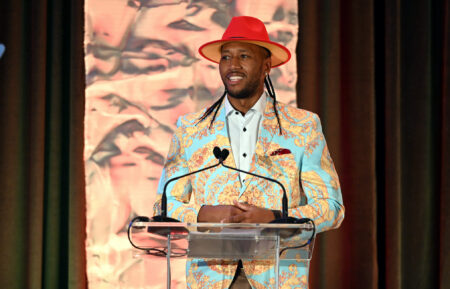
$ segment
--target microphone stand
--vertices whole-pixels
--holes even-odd
[[[277,286],[278,288],[279,268],[280,257],[284,250],[299,248],[309,245],[312,241],[315,235],[315,225],[312,219],[306,218],[297,218],[288,216],[288,202],[287,197],[286,190],[282,183],[275,179],[256,174],[249,172],[244,171],[240,169],[231,167],[224,164],[224,160],[228,157],[229,151],[226,149],[220,150],[218,147],[219,153],[214,155],[219,159],[219,164],[222,164],[223,167],[236,171],[244,173],[270,181],[277,183],[281,188],[283,192],[282,203],[282,218],[276,219],[270,222],[274,224],[303,224],[311,222],[313,227],[313,232],[311,236],[308,241],[303,244],[296,246],[290,247],[286,247],[280,250],[280,238],[286,238],[294,235],[301,232],[301,229],[299,229],[294,232],[288,231],[283,233],[283,229],[277,229],[277,252],[275,260],[275,277]]]
[[[171,247],[171,240],[175,239],[172,233],[187,234],[189,231],[184,227],[179,227],[175,228],[170,226],[164,226],[162,227],[148,227],[147,231],[150,233],[157,234],[162,236],[167,237],[167,252],[162,252],[166,256],[167,262],[167,288],[171,289],[171,271],[170,267]],[[165,184],[163,189],[163,193],[161,199],[161,215],[155,216],[151,218],[152,223],[153,222],[167,223],[174,222],[181,222],[178,220],[173,218],[167,217],[167,195],[166,193],[168,185],[173,182],[182,178],[216,167],[220,165],[220,160],[217,164],[195,171],[182,175],[169,179]],[[215,147],[213,152],[217,159],[217,157],[220,152],[219,148]],[[129,238],[130,242],[131,242],[130,236]],[[136,247],[133,243],[131,244]]]
[[[173,218],[167,217],[167,197],[166,192],[168,185],[172,182],[182,178],[210,169],[216,167],[220,165],[220,160],[219,163],[215,164],[216,165],[209,166],[199,170],[195,171],[179,176],[170,179],[165,183],[161,200],[161,215],[156,216],[152,217],[152,221],[157,222],[181,222],[178,220]],[[216,154],[216,149],[214,153]]]
[[[270,181],[274,182],[280,186],[283,192],[282,201],[282,218],[276,219],[269,223],[288,224],[302,224],[312,221],[307,218],[301,218],[301,219],[293,217],[288,217],[288,203],[286,190],[282,183],[275,179],[256,174],[242,170],[237,168],[234,168],[224,164],[225,159],[229,156],[229,152],[226,148],[220,151],[220,158],[215,153],[215,157],[219,159],[219,164],[222,164],[223,167],[236,171],[244,173]]]

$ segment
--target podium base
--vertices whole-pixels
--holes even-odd
[[[308,218],[300,218],[302,219],[291,217],[285,217],[287,218],[282,218],[276,219],[270,222],[270,223],[277,224],[304,224],[310,222],[312,222],[312,220]]]
[[[180,222],[179,220],[172,218],[160,215],[156,216],[155,216],[151,218],[151,222]]]
[[[150,225],[147,229],[148,233],[156,234],[158,235],[167,237],[169,234],[176,235],[184,234],[188,234],[189,230],[185,227],[175,227],[174,228],[172,224],[169,223],[180,223],[180,221],[176,219],[159,215],[160,216],[156,216],[152,217],[150,222],[161,223],[168,223],[167,226],[150,227]],[[174,235],[173,237],[171,238],[175,239]]]

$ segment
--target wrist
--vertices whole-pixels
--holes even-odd
[[[197,222],[207,222],[211,220],[208,220],[209,214],[209,209],[214,206],[208,205],[202,205],[198,213],[197,218]]]
[[[203,220],[203,218],[202,217],[205,212],[206,206],[204,205],[202,205],[198,212],[197,218],[197,222],[202,222]]]

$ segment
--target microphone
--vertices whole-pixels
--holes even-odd
[[[226,149],[223,149],[222,152],[221,156],[222,154],[222,160],[223,158],[222,162],[228,157],[229,153],[230,152]]]
[[[221,159],[223,162],[222,157],[222,152],[220,148],[216,146],[215,148],[214,146],[213,152],[214,156],[219,160],[220,163]]]
[[[215,157],[219,160],[219,164],[222,164],[223,167],[236,171],[244,173],[273,182],[279,185],[283,191],[282,202],[282,217],[274,220],[269,223],[292,224],[302,224],[312,221],[308,218],[303,218],[299,219],[294,217],[288,217],[288,203],[286,190],[282,183],[272,178],[256,174],[236,168],[228,166],[223,163],[228,156],[230,152],[226,149],[221,150],[220,148],[216,147],[214,148],[215,154],[214,152]]]
[[[214,147],[213,152],[214,156],[220,161],[216,164],[191,172],[169,179],[165,184],[163,189],[163,193],[161,199],[161,215],[156,216],[152,217],[152,221],[157,222],[179,222],[179,220],[173,218],[167,217],[167,197],[166,192],[168,185],[174,181],[178,180],[185,177],[201,172],[218,166],[225,160],[221,158],[222,156],[222,152],[219,147]]]

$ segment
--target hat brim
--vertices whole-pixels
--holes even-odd
[[[206,43],[199,48],[199,52],[202,56],[211,61],[216,63],[220,63],[221,53],[221,48],[225,43],[232,42],[242,42],[254,44],[263,47],[267,49],[271,52],[271,68],[276,67],[282,65],[288,61],[291,57],[289,50],[285,47],[275,42],[269,42],[257,40],[247,39],[233,39],[231,40],[218,40]]]

